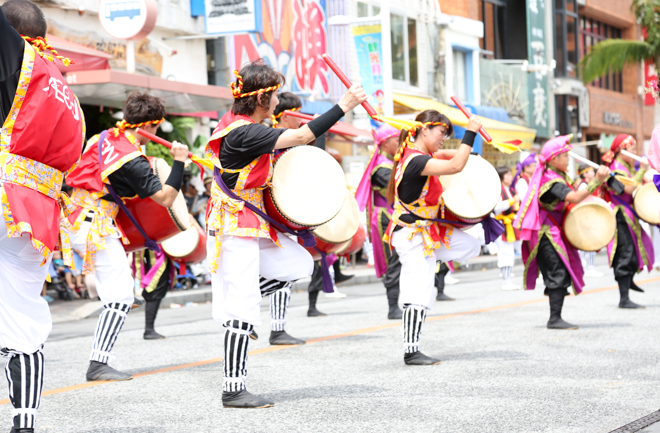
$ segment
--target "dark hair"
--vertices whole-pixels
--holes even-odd
[[[32,38],[41,37],[45,38],[47,30],[47,23],[43,13],[36,4],[29,0],[9,0],[1,6],[4,13],[8,21],[19,34]]]
[[[416,116],[415,120],[422,123],[435,122],[441,122],[447,125],[446,135],[449,136],[453,134],[453,126],[450,120],[443,114],[435,110],[430,109],[422,112]],[[387,199],[390,204],[394,203],[395,193],[395,174],[399,161],[394,160],[393,166],[387,190]],[[399,137],[399,148],[397,153],[403,155],[403,151],[402,146],[404,146],[409,134],[407,130],[403,129]],[[415,137],[419,136],[421,128],[417,128],[415,132]],[[430,126],[426,127],[430,129],[440,125],[429,125]]]
[[[243,87],[240,93],[247,93],[274,86],[279,84],[284,85],[285,81],[285,77],[260,58],[242,67],[239,73],[242,77]],[[261,101],[259,104],[259,94],[235,99],[232,108],[232,112],[236,115],[251,115],[256,111],[257,107],[268,109],[273,91],[269,91],[261,94]],[[237,87],[239,82],[237,77],[236,82]]]
[[[506,173],[511,173],[511,169],[509,167],[503,166],[499,166],[501,167],[497,167],[496,170],[499,176],[500,180],[501,181],[502,181]]]
[[[165,117],[166,113],[165,107],[165,103],[161,98],[151,95],[146,92],[134,92],[129,95],[123,108],[124,118],[128,124],[136,124],[144,122],[159,120]]]
[[[279,102],[273,114],[277,116],[284,111],[294,109],[302,108],[302,102],[300,98],[296,95],[290,92],[283,92],[278,95]]]

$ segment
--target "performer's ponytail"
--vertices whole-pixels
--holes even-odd
[[[395,188],[396,186],[395,175],[400,159],[395,157],[393,162],[393,166],[390,177],[387,190],[387,200],[389,204],[393,204],[395,197]],[[403,129],[399,136],[399,146],[395,155],[401,156],[404,150],[407,145],[407,140],[409,133],[407,130]]]

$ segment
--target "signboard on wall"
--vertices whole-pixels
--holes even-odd
[[[384,99],[382,67],[382,50],[381,29],[381,25],[373,25],[369,26],[357,26],[352,29],[356,47],[362,86],[369,97],[368,101],[376,110],[379,114],[383,114],[383,103]]]
[[[540,69],[547,64],[546,55],[546,33],[545,20],[546,10],[544,0],[526,0],[527,9],[526,14],[527,20],[528,59],[531,67],[536,69],[528,75],[529,115],[529,126],[537,130],[537,136],[549,138],[551,134],[549,120],[549,99],[551,95],[548,90],[548,74]]]
[[[262,31],[261,0],[205,0],[205,17],[206,33],[211,34],[226,34],[256,32]]]

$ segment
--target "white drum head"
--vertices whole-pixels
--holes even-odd
[[[199,235],[196,224],[192,221],[193,217],[189,213],[190,227],[186,230],[162,242],[161,246],[167,255],[176,258],[184,257],[192,253],[197,247],[199,243]]]
[[[337,244],[347,242],[357,233],[360,223],[360,215],[358,203],[352,193],[348,190],[346,191],[344,203],[340,211],[336,216],[326,223],[313,230],[313,233],[320,239],[327,242]]]
[[[468,162],[463,171],[457,174],[439,176],[444,190],[442,196],[445,202],[446,207],[457,216],[469,219],[476,219],[487,215],[496,207],[501,195],[501,183],[496,170],[491,164],[481,157],[476,155],[470,155]]]
[[[293,147],[282,154],[274,164],[271,192],[275,204],[282,215],[294,223],[303,226],[318,226],[327,222],[335,216],[341,209],[345,198],[347,186],[345,176],[341,167],[331,155],[317,147],[306,145]]]
[[[566,215],[564,222],[564,229],[566,237],[573,246],[578,249],[584,251],[597,251],[607,246],[614,237],[616,229],[616,220],[614,212],[607,202],[597,197],[590,196],[571,209]]]
[[[183,194],[180,190],[171,208],[167,209],[170,216],[174,222],[179,228],[181,231],[185,231],[191,227],[190,223],[188,209]],[[160,158],[152,158],[152,165],[154,172],[159,178],[163,185],[171,172],[171,168],[166,161]]]
[[[641,219],[647,222],[647,223],[656,225],[660,224],[660,193],[653,183],[647,183],[635,191],[634,198],[634,209]]]

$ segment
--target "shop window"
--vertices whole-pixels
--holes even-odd
[[[580,52],[580,58],[584,57],[590,50],[595,45],[601,41],[608,39],[621,39],[621,29],[609,25],[587,17],[580,17],[579,22],[580,26],[579,30]],[[615,91],[622,92],[622,72],[608,74],[590,83],[594,86]]]
[[[507,59],[506,52],[507,48],[505,31],[507,27],[506,19],[507,15],[507,6],[505,2],[500,0],[480,0],[479,17],[484,26],[484,36],[480,41],[480,45],[483,50],[487,51],[487,57],[495,59]]]
[[[555,29],[555,57],[556,63],[555,76],[562,77],[577,78],[578,48],[578,18],[576,0],[555,0],[554,5]]]
[[[464,101],[470,101],[469,94],[469,81],[470,83],[468,60],[469,53],[455,49],[452,50],[453,62],[453,74],[454,92],[458,99]]]
[[[411,86],[419,86],[418,61],[417,34],[417,23],[415,19],[396,14],[390,14],[391,38],[392,68],[393,79]]]
[[[369,17],[378,15],[380,12],[380,8],[379,6],[363,2],[357,2],[358,12],[358,17]]]

